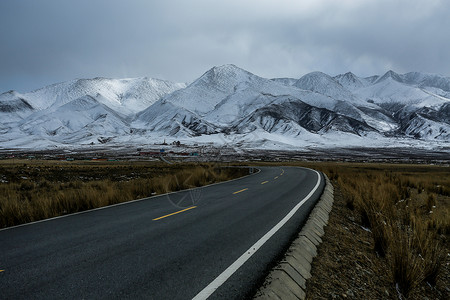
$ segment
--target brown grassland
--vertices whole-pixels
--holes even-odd
[[[375,255],[372,273],[385,278],[394,290],[388,298],[415,299],[425,284],[439,291],[438,295],[448,295],[449,258],[450,250],[448,239],[450,231],[450,168],[445,166],[360,163],[307,162],[264,163],[257,164],[303,166],[323,171],[330,179],[340,195],[345,214],[357,216],[353,223],[369,232],[371,237],[371,252]],[[25,161],[0,161],[0,228],[131,200],[230,179],[248,174],[248,169],[226,168],[211,164],[178,164],[170,165],[153,162],[87,162]],[[341,251],[348,251],[351,258],[353,252],[360,251],[357,243],[342,246]],[[315,298],[329,298],[318,291]],[[374,269],[389,270],[382,275]],[[343,273],[345,266],[339,266]]]
[[[359,221],[361,225],[370,229],[373,240],[373,249],[387,266],[389,271],[392,283],[396,286],[397,294],[406,299],[418,297],[418,287],[427,284],[436,288],[439,274],[443,275],[442,295],[449,294],[444,282],[448,282],[448,273],[447,256],[449,252],[448,238],[450,231],[450,171],[448,167],[425,166],[414,165],[408,166],[385,165],[363,166],[336,165],[325,170],[333,181],[341,190],[347,209],[356,210],[360,217]],[[440,272],[445,265],[447,268],[446,272]]]

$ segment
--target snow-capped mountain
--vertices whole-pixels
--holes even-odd
[[[372,83],[373,83],[371,79],[359,78],[354,74],[350,72],[346,72],[348,73],[338,75],[334,77],[333,76],[333,80],[340,84],[342,86],[349,91],[354,91],[358,89],[362,88]]]
[[[29,115],[35,110],[26,99],[22,98],[20,94],[14,91],[10,91],[0,95],[0,111],[1,121],[4,123],[12,122],[20,120]]]
[[[93,79],[79,79],[55,84],[27,93],[22,94],[15,91],[10,91],[0,95],[0,142],[8,147],[12,146],[25,147],[39,141],[38,146],[65,144],[79,145],[83,144],[104,142],[116,137],[128,134],[130,130],[129,123],[139,111],[143,110],[154,103],[162,97],[186,86],[184,83],[175,83],[163,80],[148,78],[111,79],[103,78],[95,78]],[[28,143],[29,139],[34,143]]]
[[[25,120],[18,123],[21,131],[32,136],[58,136],[59,139],[67,143],[76,143],[81,140],[88,141],[91,137],[96,143],[98,139],[102,140],[102,135],[111,136],[116,136],[128,133],[128,123],[125,117],[99,101],[99,100],[88,95],[71,101],[61,106],[37,112]]]
[[[295,86],[301,89],[308,90],[322,94],[330,97],[337,100],[346,101],[350,101],[354,102],[352,93],[347,89],[342,86],[339,82],[335,80],[330,76],[324,73],[320,72],[313,72],[303,76],[293,84]]]
[[[0,95],[0,104],[4,101],[8,103],[13,100],[21,99],[25,101],[35,110],[43,110],[48,108],[61,106],[71,101],[84,96],[90,96],[94,98],[98,98],[100,102],[126,115],[132,115],[146,108],[163,96],[185,87],[185,84],[175,83],[158,79],[144,78],[119,79],[95,78],[93,79],[80,79],[54,84],[29,93],[22,94],[12,91]]]
[[[155,139],[172,138],[195,142],[214,142],[267,147],[268,141],[294,146],[388,146],[405,140],[417,144],[448,147],[450,138],[450,78],[432,74],[414,73],[398,74],[390,70],[384,74],[363,78],[350,72],[333,77],[321,72],[309,73],[298,79],[288,78],[265,79],[231,64],[212,68],[188,85],[148,78],[126,79],[110,79],[100,78],[76,80],[53,85],[28,93],[22,94],[12,91],[0,95],[0,147],[7,148],[45,147],[52,145],[72,145],[96,144],[115,145],[120,144],[153,143]]]

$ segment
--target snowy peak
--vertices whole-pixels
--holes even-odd
[[[61,106],[48,111],[39,111],[20,123],[20,129],[25,133],[34,136],[40,136],[52,140],[69,140],[74,139],[86,142],[86,139],[91,139],[106,135],[124,134],[128,125],[124,118],[111,109],[101,103],[91,96],[83,96],[83,97],[73,100]]]
[[[15,112],[25,110],[29,110],[29,111],[33,110],[33,108],[18,92],[14,91],[9,91],[4,93],[0,94],[0,112]]]
[[[27,100],[24,99],[21,94],[15,91],[10,91],[0,94],[0,123],[7,123],[20,120],[28,116],[34,112],[34,109]]]
[[[185,85],[156,79],[141,78],[125,79],[111,79],[98,77],[91,79],[79,79],[55,84],[27,93],[20,95],[16,94],[16,98],[24,98],[30,105],[39,110],[46,109],[52,107],[57,107],[84,96],[99,97],[104,104],[125,114],[131,115],[148,107],[163,96],[176,90],[185,87]]]
[[[411,106],[411,109],[426,106],[439,106],[449,101],[445,96],[445,92],[441,90],[443,96],[439,95],[439,91],[427,91],[427,88],[423,88],[413,83],[407,84],[405,75],[400,75],[393,72],[388,72],[379,79],[373,84],[357,90],[353,91],[354,95],[358,98],[363,99],[368,102],[374,103],[382,106],[386,104],[392,109],[396,108],[395,112],[405,106]]]
[[[428,87],[432,88],[436,88],[446,92],[450,92],[450,77],[447,77],[439,75],[431,74],[427,74],[415,72],[411,72],[403,75],[405,80],[408,84],[415,85],[422,88],[426,88]]]
[[[305,75],[295,82],[294,85],[295,86],[302,89],[326,94],[329,92],[336,90],[343,90],[344,88],[330,76],[324,73],[320,72],[312,72]]]
[[[317,71],[306,74],[299,79],[298,79],[296,83],[294,83],[294,86],[307,90],[315,91],[319,91],[323,90],[329,86],[329,85],[333,85],[336,86],[337,82],[330,76],[324,73]]]
[[[231,64],[221,66],[212,68],[205,73],[198,79],[191,84],[192,86],[207,87],[216,89],[221,92],[230,93],[234,92],[238,85],[245,85],[255,81],[257,82],[263,79],[247,71],[237,67]]]
[[[441,75],[421,73],[422,72],[411,72],[403,74],[399,74],[392,71],[388,71],[381,77],[376,80],[374,84],[390,79],[400,83],[415,87],[424,88],[430,87],[440,89],[446,92],[450,92],[450,77],[441,76]]]
[[[204,116],[219,107],[223,107],[229,102],[235,102],[236,106],[240,101],[240,105],[245,106],[248,101],[261,94],[283,93],[282,91],[289,88],[267,79],[258,76],[232,65],[223,65],[225,66],[215,67],[209,70],[191,84],[184,89],[174,92],[161,100],[169,102],[175,105],[193,112],[202,116]]]
[[[391,70],[390,70],[387,72],[382,76],[378,79],[377,79],[375,83],[378,83],[386,80],[391,79],[398,82],[403,83],[403,79],[402,79],[401,75],[400,75],[395,72]]]
[[[106,111],[108,108],[102,105],[98,100],[91,96],[87,95],[82,97],[81,97],[71,101],[58,108],[57,110],[78,111],[90,111],[100,106],[102,106]]]
[[[368,84],[364,84],[362,80],[352,73],[350,72],[346,72],[348,73],[338,75],[332,78],[334,79],[334,80],[349,90],[355,90],[363,87],[367,85]]]
[[[4,101],[9,99],[13,99],[19,97],[20,95],[17,91],[11,90],[8,91],[0,94],[0,101]]]
[[[441,76],[441,75],[421,73],[422,72],[411,72],[403,74],[398,74],[392,71],[389,71],[378,80],[379,82],[387,78],[391,78],[396,81],[402,83],[412,86],[423,88],[429,87],[436,88],[440,89],[447,92],[450,92],[450,77]]]
[[[295,86],[302,89],[312,91],[317,93],[322,94],[337,100],[344,101],[352,101],[353,97],[350,91],[348,90],[330,76],[324,73],[320,72],[312,72],[301,77],[294,85]]]

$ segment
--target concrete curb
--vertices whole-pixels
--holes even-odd
[[[334,200],[334,189],[328,177],[324,175],[326,182],[325,187],[320,199],[311,212],[309,217],[298,236],[291,245],[284,258],[271,272],[266,279],[263,285],[257,292],[254,299],[306,299],[306,282],[311,276],[310,272],[313,259],[317,254],[317,247],[321,244],[324,233],[324,228],[327,224]]]

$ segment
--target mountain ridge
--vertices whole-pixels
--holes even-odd
[[[29,142],[30,146],[43,148],[56,146],[67,147],[96,144],[109,145],[127,144],[132,145],[164,137],[182,139],[196,143],[210,141],[220,144],[226,143],[267,147],[267,141],[295,147],[308,145],[321,147],[366,145],[385,146],[391,143],[406,143],[412,145],[447,147],[450,139],[450,77],[414,72],[399,74],[391,70],[380,76],[360,77],[350,72],[332,77],[322,72],[308,73],[298,79],[290,78],[280,78],[266,79],[233,65],[224,65],[211,68],[189,84],[176,83],[152,78],[116,79],[105,78],[79,79],[52,85],[27,93],[11,91],[0,94],[0,148],[21,148]]]

